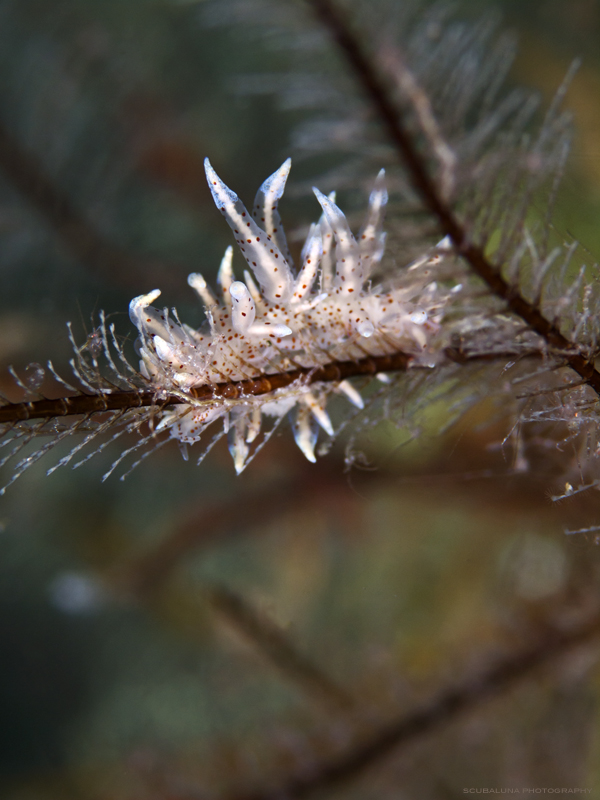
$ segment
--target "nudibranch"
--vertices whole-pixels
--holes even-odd
[[[166,430],[183,445],[196,443],[209,425],[221,418],[238,474],[251,458],[251,444],[258,438],[264,416],[279,420],[290,412],[296,444],[310,461],[314,460],[319,425],[330,437],[335,433],[325,406],[332,393],[343,394],[352,405],[362,408],[361,392],[348,380],[324,384],[299,381],[269,394],[198,403],[190,390],[201,385],[238,381],[261,376],[401,351],[430,361],[429,343],[439,324],[445,295],[421,268],[414,271],[412,278],[391,286],[371,285],[372,273],[383,257],[385,243],[384,214],[388,197],[383,169],[376,178],[370,197],[365,221],[355,238],[332,193],[327,196],[313,189],[322,211],[319,222],[312,224],[302,250],[300,269],[294,269],[278,209],[291,166],[290,158],[259,187],[251,214],[205,159],[205,171],[214,202],[227,221],[248,267],[240,281],[233,272],[233,247],[226,249],[217,277],[218,291],[214,293],[200,273],[192,273],[187,280],[204,304],[206,322],[198,331],[181,322],[175,310],[153,308],[160,289],[132,299],[129,315],[140,333],[136,344],[142,376],[157,392],[180,396],[182,402],[160,412],[157,430]],[[427,255],[413,266],[419,267],[428,261]]]

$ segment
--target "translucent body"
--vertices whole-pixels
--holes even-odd
[[[370,286],[371,273],[384,253],[383,219],[387,198],[383,171],[377,176],[363,227],[356,238],[333,198],[314,191],[323,211],[320,221],[312,226],[302,252],[302,265],[295,273],[277,209],[290,168],[289,158],[259,189],[251,216],[237,196],[222,182],[206,159],[206,174],[213,198],[233,231],[238,247],[249,267],[243,282],[234,278],[231,247],[226,253],[219,272],[220,297],[212,293],[201,275],[191,274],[188,280],[204,304],[207,323],[197,332],[179,321],[176,314],[150,306],[161,293],[157,290],[132,300],[129,315],[139,331],[140,372],[160,390],[180,392],[184,402],[186,390],[199,385],[243,380],[267,374],[402,351],[417,357],[427,353],[430,335],[436,330],[444,297],[421,269],[408,284],[387,288]],[[237,472],[243,470],[249,455],[248,444],[257,437],[263,414],[278,419],[294,408],[293,428],[297,443],[309,460],[314,460],[315,422],[331,436],[334,431],[324,406],[330,391],[342,393],[357,407],[362,401],[356,389],[348,381],[326,386],[295,385],[275,395],[263,395],[236,402],[216,401],[210,405],[182,404],[164,413],[159,424],[182,442],[195,443],[208,425],[223,416]]]

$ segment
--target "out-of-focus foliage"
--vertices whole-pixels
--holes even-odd
[[[475,409],[450,434],[405,445],[406,434],[384,427],[360,444],[377,470],[342,473],[342,455],[335,450],[316,467],[302,464],[285,434],[238,479],[220,449],[198,470],[166,449],[123,482],[98,482],[114,455],[106,451],[88,471],[59,471],[48,478],[34,466],[0,505],[0,693],[2,792],[9,799],[190,797],[265,784],[341,749],[359,732],[403,711],[460,674],[480,665],[534,622],[598,591],[596,537],[564,537],[563,529],[598,523],[597,493],[552,506],[545,495],[553,474],[552,459],[539,456],[524,473],[515,472],[502,455],[503,423],[482,425],[498,412],[489,405]],[[127,274],[108,259],[90,268],[9,180],[0,180],[0,365],[69,358],[65,318],[85,327],[95,308],[125,310],[132,295],[160,285],[189,321],[200,318],[185,282],[190,270],[212,275],[229,236],[217,223],[200,164],[207,154],[245,198],[281,161],[300,114],[280,111],[269,96],[243,96],[231,91],[237,75],[270,71],[285,55],[234,30],[202,27],[199,3],[136,0],[13,0],[0,2],[0,120],[107,241],[139,257],[139,271]],[[367,775],[339,792],[339,797],[456,797],[468,786],[582,786],[600,792],[597,680],[586,653],[527,683]],[[551,95],[574,55],[586,57],[568,97],[579,131],[555,222],[599,254],[600,159],[597,149],[600,9],[594,1],[507,3],[504,10],[523,40],[514,75]],[[289,641],[324,672],[350,701],[317,689],[301,670],[278,670],[248,642],[223,601],[222,586],[234,591],[283,630]],[[288,203],[283,213],[298,226],[313,218],[302,198]],[[295,168],[299,182],[312,176],[309,162]],[[465,13],[481,14],[482,3],[466,3]]]

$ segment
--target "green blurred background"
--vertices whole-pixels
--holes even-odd
[[[159,451],[124,481],[99,479],[119,452],[117,444],[74,473],[64,468],[46,479],[44,462],[33,467],[0,499],[0,789],[2,797],[17,800],[213,797],[273,780],[342,748],[359,731],[400,712],[487,657],[536,617],[566,608],[578,591],[595,591],[600,555],[595,535],[566,537],[563,529],[599,523],[597,492],[554,506],[547,498],[558,468],[541,456],[526,474],[513,475],[495,443],[503,436],[502,423],[483,425],[492,410],[483,404],[446,434],[402,446],[407,434],[385,425],[361,443],[376,470],[343,471],[343,441],[314,467],[304,462],[284,430],[237,479],[225,448],[219,446],[200,467],[182,461],[176,446]],[[38,158],[57,186],[108,241],[139,259],[129,273],[107,259],[93,266],[73,256],[47,221],[0,171],[0,384],[10,393],[6,368],[51,359],[61,368],[69,361],[66,319],[85,337],[93,313],[105,308],[123,335],[128,332],[127,306],[132,297],[157,287],[190,325],[202,318],[185,278],[194,270],[212,280],[230,233],[211,203],[201,163],[206,154],[226,181],[246,200],[286,156],[301,111],[283,112],[271,96],[239,96],[235,76],[279,68],[286,55],[238,29],[203,27],[198,3],[157,0],[0,0],[0,120],[11,136]],[[600,735],[597,673],[585,658],[516,689],[336,793],[348,798],[454,798],[467,786],[585,786],[600,798]],[[600,246],[600,3],[596,0],[509,0],[493,4],[521,40],[513,77],[551,97],[575,55],[584,59],[567,99],[578,124],[575,147],[557,209],[556,228],[579,239],[597,257]],[[277,668],[231,611],[224,587],[271,622],[336,685],[320,689],[297,670]],[[312,221],[315,205],[293,196],[282,207],[289,228]],[[473,0],[460,7],[465,16],[482,14],[489,4]],[[310,161],[302,161],[291,175],[297,180],[312,178]]]

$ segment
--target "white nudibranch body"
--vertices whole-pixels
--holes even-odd
[[[441,292],[422,269],[411,275],[411,282],[388,288],[369,285],[372,272],[383,256],[385,241],[383,222],[387,198],[383,169],[377,177],[370,198],[366,220],[355,238],[343,213],[335,203],[333,194],[328,197],[313,189],[323,213],[318,223],[312,225],[302,251],[300,270],[294,270],[277,208],[292,164],[289,158],[259,189],[251,215],[236,195],[221,181],[206,158],[205,169],[213,199],[233,231],[236,242],[249,267],[242,281],[235,278],[232,265],[233,248],[228,247],[218,273],[219,294],[214,294],[200,274],[191,274],[187,280],[204,304],[207,323],[198,331],[180,322],[175,310],[153,308],[151,304],[160,296],[159,289],[131,300],[130,317],[140,333],[137,343],[141,375],[160,393],[181,396],[181,403],[161,412],[157,427],[183,443],[196,443],[208,426],[221,417],[238,474],[251,458],[251,445],[260,433],[263,415],[278,421],[290,411],[296,444],[310,461],[314,461],[318,427],[333,436],[333,427],[325,406],[330,393],[342,393],[355,407],[362,407],[362,396],[349,381],[309,384],[300,380],[272,393],[229,400],[221,398],[198,402],[189,390],[202,385],[238,381],[265,375],[402,351],[431,364],[430,340],[437,331],[446,292]],[[432,258],[439,260],[439,250]]]

